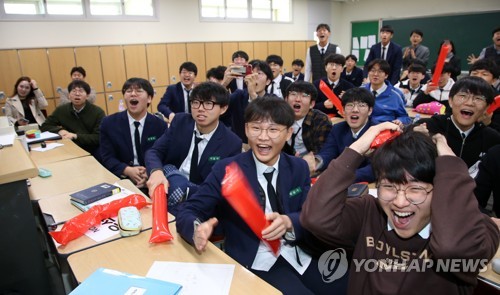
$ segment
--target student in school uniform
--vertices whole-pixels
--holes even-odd
[[[225,83],[230,92],[233,93],[237,90],[242,90],[247,88],[246,82],[245,84],[244,81],[244,77],[240,76],[228,76],[229,79],[227,83]],[[247,65],[250,60],[249,61],[249,56],[245,51],[239,50],[235,52],[234,52],[232,56],[232,63],[228,68],[232,66],[242,66]]]
[[[421,90],[415,98],[412,103],[414,108],[423,103],[429,103],[434,101],[438,102],[442,104],[446,107],[446,112],[449,113],[451,112],[449,102],[449,97],[450,91],[455,82],[451,77],[453,71],[453,67],[451,64],[445,63],[440,77],[438,81],[438,85],[432,85],[430,80],[426,84],[422,86]],[[434,74],[435,66],[432,69],[432,74]]]
[[[284,93],[290,84],[291,84],[295,81],[293,79],[288,77],[281,74],[281,70],[283,65],[283,60],[280,56],[276,55],[269,55],[266,59],[266,61],[270,67],[273,74],[273,80],[267,88],[268,93],[276,95],[277,97],[284,98]]]
[[[190,109],[189,102],[189,95],[195,85],[195,81],[198,71],[197,66],[191,62],[183,62],[179,68],[180,81],[178,83],[168,86],[165,93],[158,104],[158,111],[161,112],[171,123],[176,113],[189,113]]]
[[[409,66],[407,70],[408,74],[408,79],[399,82],[394,86],[400,89],[403,93],[406,101],[406,106],[413,107],[413,102],[420,92],[423,86],[421,81],[425,78],[426,71],[425,67],[418,63],[414,63]]]
[[[302,73],[302,69],[304,66],[304,62],[300,59],[296,59],[292,61],[292,71],[285,73],[284,75],[291,78],[295,81],[304,81],[304,74]]]
[[[220,116],[227,110],[229,101],[227,91],[222,85],[212,82],[205,82],[194,88],[189,101],[192,110],[192,114],[184,113],[177,114],[168,129],[154,144],[146,153],[145,160],[146,167],[149,177],[147,185],[151,196],[157,186],[162,183],[168,187],[168,206],[170,213],[175,214],[177,204],[194,192],[207,176],[216,162],[227,157],[239,154],[242,148],[242,141],[223,124],[219,120]]]
[[[314,85],[318,91],[318,98],[315,104],[314,108],[319,110],[327,114],[336,116],[340,116],[338,111],[331,101],[327,97],[320,89],[320,81],[325,82],[336,95],[341,98],[342,94],[347,90],[355,87],[354,85],[347,81],[341,78],[341,74],[346,61],[343,55],[337,54],[332,54],[327,56],[324,60],[324,67],[327,74],[324,78],[314,81]]]
[[[286,140],[291,137],[294,118],[293,110],[284,100],[274,97],[266,97],[253,100],[248,106],[245,112],[245,130],[252,150],[221,161],[214,166],[211,173],[195,194],[182,204],[177,217],[177,229],[183,238],[202,254],[213,231],[220,228],[225,234],[225,252],[246,268],[285,294],[344,294],[347,281],[346,275],[331,283],[325,283],[318,269],[318,260],[305,253],[298,244],[309,236],[298,221],[301,209],[310,187],[310,180],[307,165],[302,159],[281,152]],[[279,240],[281,244],[279,255],[275,256],[263,242],[254,234],[250,228],[222,196],[221,189],[221,182],[225,174],[226,166],[233,162],[239,165],[249,184],[250,188],[265,213],[270,225],[261,232],[265,240]]]
[[[491,196],[493,196],[493,211],[496,217],[500,217],[500,183],[498,180],[498,175],[500,175],[500,145],[496,145],[489,150],[482,159],[480,164],[478,173],[475,179],[476,183],[476,187],[474,191],[479,204],[482,210],[486,212],[486,207]]]
[[[127,110],[110,115],[104,118],[101,124],[100,131],[100,150],[103,165],[110,171],[118,177],[130,179],[137,187],[142,188],[146,186],[147,176],[144,159],[146,151],[151,148],[156,140],[164,133],[167,128],[167,123],[148,112],[148,108],[151,103],[154,96],[154,89],[148,80],[141,78],[130,78],[123,84],[122,91]]]
[[[358,60],[356,56],[351,54],[347,56],[346,55],[346,59],[345,66],[341,74],[341,78],[349,82],[355,86],[358,87],[362,85],[363,81],[363,70],[360,68],[356,66],[357,60]]]
[[[341,54],[341,50],[339,46],[335,44],[329,43],[331,31],[329,25],[324,23],[320,23],[316,28],[316,35],[319,41],[318,44],[313,45],[308,48],[306,54],[305,69],[305,73],[304,80],[308,82],[311,81],[313,82],[326,76],[327,74],[324,67],[325,62],[324,61],[325,57],[331,54]]]

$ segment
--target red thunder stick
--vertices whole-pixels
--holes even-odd
[[[486,111],[488,115],[491,115],[496,109],[500,107],[500,95],[497,95],[495,98],[493,103],[488,107]]]
[[[320,85],[319,83],[320,89],[323,93],[333,104],[337,109],[340,115],[341,113],[342,117],[344,114],[342,105],[341,101],[330,88],[323,80],[320,80]]]
[[[442,46],[439,54],[432,79],[432,85],[437,86],[443,69],[446,57],[449,52],[451,48],[449,44],[446,41]]]

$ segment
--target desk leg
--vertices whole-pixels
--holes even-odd
[[[42,250],[38,237],[35,220],[25,179],[24,180],[14,182],[0,185],[0,224],[2,227],[2,236],[0,244],[0,259],[1,263],[0,272],[0,294],[12,292],[23,294],[51,294],[48,272],[45,266]]]

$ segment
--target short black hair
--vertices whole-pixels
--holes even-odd
[[[195,76],[197,76],[198,70],[196,65],[192,62],[187,61],[187,62],[182,63],[179,68],[179,74],[184,69],[191,72],[194,72]]]
[[[244,51],[239,50],[235,52],[232,55],[232,61],[234,61],[234,59],[240,57],[240,58],[244,58],[247,62],[249,61],[249,57],[247,53]]]
[[[388,25],[384,25],[380,28],[380,32],[391,32],[389,33],[394,34],[394,30],[393,30],[392,26]]]
[[[498,28],[497,26],[494,30],[493,28],[492,34],[492,38],[495,34],[496,33],[500,31],[500,26]]]
[[[296,59],[292,61],[292,66],[295,65],[302,67],[304,67],[304,63],[303,60],[299,59]]]
[[[261,98],[257,98],[250,102],[246,109],[245,108],[244,119],[245,123],[262,120],[270,120],[277,124],[286,126],[288,128],[294,124],[295,120],[295,115],[293,110],[291,106],[284,100],[275,96],[267,96],[267,95]]]
[[[317,24],[316,31],[317,32],[319,30],[323,28],[327,30],[329,32],[331,32],[330,27],[328,24],[322,23],[318,25]]]
[[[268,80],[273,81],[274,77],[271,69],[269,65],[265,61],[259,60],[253,60],[249,62],[251,64],[253,69],[256,69],[262,71],[266,76]]]
[[[70,92],[76,88],[83,88],[88,96],[91,92],[91,89],[89,85],[89,84],[82,80],[75,80],[71,82],[70,82],[67,88],[69,93]]]
[[[349,89],[342,95],[341,102],[344,108],[347,103],[354,102],[363,102],[367,104],[371,108],[373,107],[375,103],[375,99],[371,92],[367,89],[363,87],[357,87]]]
[[[389,182],[397,184],[406,184],[409,180],[414,180],[432,184],[435,174],[435,160],[438,155],[436,146],[430,136],[413,130],[412,125],[410,128],[406,128],[403,133],[390,142],[386,142],[379,148],[375,152],[372,159],[372,166],[377,182],[379,182],[383,179],[387,179]],[[408,179],[407,174],[412,178]]]
[[[266,59],[266,61],[268,64],[273,63],[278,64],[281,68],[283,65],[283,60],[281,56],[272,54],[274,55],[269,55]]]
[[[358,60],[358,59],[355,55],[351,54],[347,55],[345,58],[346,60],[351,59],[355,61],[356,63]]]
[[[130,78],[123,84],[122,89],[122,94],[126,94],[125,93],[127,89],[132,88],[143,89],[150,97],[154,97],[154,90],[150,82],[147,80],[143,78],[133,77],[134,78]]]
[[[422,65],[418,63],[412,63],[408,68],[408,73],[413,72],[422,73],[424,75],[426,74],[426,70],[425,66]]]
[[[452,40],[446,39],[445,39],[441,41],[440,44],[437,49],[438,55],[439,55],[441,48],[444,43],[447,43],[451,45],[452,46],[451,53],[454,53],[452,54],[456,55],[456,48]]]
[[[79,72],[85,79],[86,75],[86,72],[84,68],[80,66],[76,66],[72,68],[70,72],[70,76],[75,72]]]
[[[480,77],[468,76],[469,77],[464,77],[460,79],[454,84],[450,90],[449,96],[451,99],[459,92],[463,92],[470,93],[476,95],[483,95],[486,99],[487,104],[490,105],[493,101],[495,94],[493,88],[490,84]]]
[[[190,94],[190,101],[194,100],[205,101],[214,101],[222,107],[229,105],[229,94],[225,88],[221,85],[217,83],[213,82],[204,82],[195,87],[194,87]]]
[[[423,38],[424,35],[422,31],[418,29],[415,29],[411,31],[409,36],[411,37],[413,34],[416,34]]]
[[[345,64],[346,60],[344,56],[340,54],[337,54],[333,53],[328,55],[327,55],[324,60],[324,66],[327,66],[329,62],[330,63],[332,63],[341,64],[343,67]]]
[[[222,80],[224,79],[224,75],[227,68],[228,67],[222,66],[218,66],[209,69],[206,74],[206,78],[209,79],[212,77],[213,77],[218,80]]]
[[[369,72],[375,65],[379,65],[381,71],[382,70],[385,74],[389,75],[391,70],[391,68],[389,64],[386,60],[382,59],[374,59],[368,64],[367,71]]]
[[[318,94],[318,92],[316,88],[312,83],[300,80],[297,80],[289,85],[285,91],[284,94],[285,97],[288,97],[289,93],[293,91],[305,93],[310,95],[311,99],[311,101],[316,101]]]
[[[500,70],[497,64],[492,60],[487,58],[483,58],[478,60],[472,64],[469,71],[469,75],[470,75],[472,71],[480,70],[484,70],[490,72],[493,76],[494,78],[498,78],[500,74]]]

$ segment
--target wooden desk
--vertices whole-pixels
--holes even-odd
[[[409,107],[406,107],[406,110],[409,116],[409,117],[413,118],[418,114],[420,115],[420,118],[428,118],[432,117],[432,115],[426,114],[418,113],[414,111],[413,108]]]
[[[42,213],[52,215],[55,223],[66,221],[76,216],[82,212],[72,205],[71,206],[69,192],[55,196],[39,200],[40,209]],[[114,236],[101,242],[97,242],[84,235],[70,242],[65,246],[60,246],[56,248],[59,255],[67,255],[86,249],[97,246],[97,245],[121,238],[118,232]],[[142,222],[142,230],[151,229],[152,223],[152,206],[146,206],[140,210]],[[118,184],[138,194],[145,195],[129,180],[119,180]],[[63,226],[62,224],[58,226],[57,230],[61,230]],[[168,220],[173,220],[174,217],[170,215]],[[145,196],[148,202],[152,202],[149,198]]]
[[[184,241],[176,231],[175,223],[169,225],[170,231],[174,236],[174,241],[157,244],[149,244],[150,231],[143,232],[136,236],[121,239],[71,255],[68,259],[69,264],[77,280],[81,282],[87,278],[90,274],[100,267],[108,268],[143,276],[145,276],[152,265],[154,261],[169,261],[203,263],[213,263],[234,264],[235,268],[229,294],[280,294],[280,292],[270,285],[240,265],[211,243],[207,246],[207,250],[201,254],[196,253],[193,247]]]
[[[8,293],[31,294],[51,294],[48,272],[45,266],[44,257],[38,236],[35,219],[28,192],[26,179],[38,175],[38,170],[19,141],[15,140],[13,146],[4,147],[0,152],[0,223],[2,227],[2,242],[0,242],[0,259],[1,263],[0,276],[0,294]]]
[[[479,273],[479,279],[481,279],[488,283],[493,284],[496,288],[500,289],[500,275],[493,271],[491,261],[488,265],[487,269],[485,272]],[[500,248],[498,248],[496,253],[494,257],[494,259],[496,258],[500,258]]]
[[[91,155],[86,151],[81,148],[77,145],[71,140],[67,139],[53,141],[64,145],[48,151],[43,152],[35,151],[34,152],[33,148],[40,147],[40,144],[31,145],[31,150],[30,154],[31,158],[37,166],[42,166],[45,164],[61,161],[82,157]]]
[[[113,183],[119,180],[119,178],[107,170],[92,156],[78,158],[45,164],[42,166],[52,172],[52,176],[46,178],[36,177],[31,179],[31,185],[29,189],[30,196],[32,200],[38,200],[49,197],[58,195],[64,193],[72,192],[87,188],[104,182]]]

